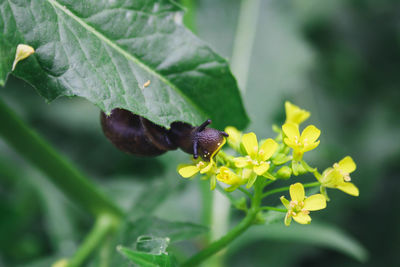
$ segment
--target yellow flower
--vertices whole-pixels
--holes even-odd
[[[280,199],[281,201],[288,211],[286,214],[284,222],[286,226],[289,226],[292,218],[297,222],[301,224],[309,224],[311,221],[311,217],[309,216],[309,212],[324,209],[326,206],[326,201],[325,197],[321,194],[316,194],[309,197],[305,197],[304,187],[300,182],[295,184],[291,185],[289,190],[290,192],[291,201],[287,200],[283,195]]]
[[[230,185],[232,186],[224,190],[228,191],[232,191],[236,189],[245,182],[245,181],[227,167],[224,166],[219,169],[219,172],[216,177],[217,180],[222,182],[228,185]]]
[[[202,178],[205,179],[210,179],[210,190],[214,190],[216,186],[216,179],[215,175],[217,171],[217,167],[213,159],[211,157],[210,162],[207,162],[199,159],[193,162],[195,163],[191,164],[182,164],[178,166],[177,170],[180,175],[184,178],[188,178],[192,177],[198,173],[206,175]]]
[[[351,180],[350,174],[356,170],[356,165],[351,157],[347,156],[337,163],[334,164],[333,167],[326,169],[318,180],[321,182],[321,187],[336,188],[348,194],[355,196],[359,196],[359,190],[354,184],[350,182]]]
[[[288,101],[285,102],[286,119],[285,123],[293,123],[299,125],[304,121],[309,118],[310,114],[311,113],[305,110],[304,110],[293,104]]]
[[[318,139],[320,135],[320,130],[315,127],[316,126],[311,125],[307,126],[302,132],[300,136],[299,125],[292,123],[287,123],[282,126],[283,131],[286,136],[284,139],[285,144],[293,149],[293,156],[294,160],[299,161],[301,160],[304,153],[311,150],[315,148],[319,145],[320,141],[316,139]]]
[[[187,178],[191,177],[195,175],[199,172],[202,174],[204,174],[212,172],[216,173],[216,165],[212,158],[210,161],[211,162],[207,162],[202,160],[197,160],[192,164],[182,164],[178,166],[178,172],[183,178]]]
[[[257,175],[263,175],[267,172],[270,166],[270,162],[268,161],[275,152],[278,146],[278,145],[274,140],[270,138],[264,141],[259,148],[256,135],[253,132],[243,135],[242,140],[242,144],[247,154],[247,157],[238,157],[234,159],[235,166],[239,168],[248,168],[252,170],[256,175],[252,175],[252,176],[249,180],[247,187],[251,187],[255,181]]]
[[[234,127],[230,126],[227,126],[224,131],[229,135],[227,138],[228,145],[230,146],[237,151],[240,151],[240,146],[242,135],[242,133]]]

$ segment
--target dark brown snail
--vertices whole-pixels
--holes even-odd
[[[156,156],[164,153],[167,151],[179,148],[185,152],[193,155],[195,159],[200,155],[204,161],[210,161],[210,157],[219,149],[224,140],[229,134],[212,128],[205,128],[211,123],[211,119],[206,121],[197,128],[187,123],[181,122],[173,122],[169,130],[127,110],[117,108],[112,110],[111,114],[108,116],[103,112],[101,112],[101,123],[104,134],[115,146],[121,150],[132,154],[144,156]]]

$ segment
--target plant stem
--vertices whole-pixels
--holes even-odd
[[[252,50],[255,38],[256,33],[258,16],[260,7],[260,0],[242,0],[239,13],[239,17],[235,37],[231,63],[232,72],[234,73],[238,81],[239,87],[244,95],[247,83]]]
[[[290,186],[286,186],[288,187],[284,187],[278,188],[268,191],[262,195],[262,198],[264,198],[270,195],[281,192],[286,191],[288,191],[290,188]],[[320,182],[315,182],[311,183],[303,184],[304,188],[320,186],[321,185]]]
[[[78,250],[72,258],[68,262],[68,267],[75,267],[82,266],[83,264],[92,253],[102,242],[114,229],[116,225],[115,218],[111,215],[105,214],[98,217],[92,229],[88,235],[80,246]]]
[[[195,7],[196,9],[196,4],[194,0],[182,0],[182,3],[185,8],[186,8],[183,20],[185,26],[189,29],[194,33],[197,31],[196,26],[196,12]]]
[[[214,242],[209,246],[192,257],[181,265],[189,267],[192,266],[196,266],[209,257],[213,255],[225,247],[237,237],[245,231],[248,227],[252,225],[257,213],[253,210],[251,210],[244,219],[223,237],[220,239]]]
[[[211,216],[213,200],[212,196],[212,192],[210,189],[209,183],[205,181],[201,180],[199,180],[199,184],[202,202],[202,223],[207,226],[210,226],[211,222]]]
[[[263,185],[263,189],[274,182],[276,181],[272,180],[266,180]]]
[[[242,0],[239,19],[234,44],[231,67],[234,74],[236,74],[242,93],[244,93],[247,82],[251,52],[253,46],[260,0]],[[213,243],[208,247],[197,254],[187,261],[183,266],[193,266],[198,264],[204,260],[222,249],[234,239],[248,228],[253,222],[258,211],[250,209],[243,221],[235,227],[223,237]],[[220,201],[214,201],[221,196],[216,190],[214,196],[213,226],[212,237],[220,233],[225,233],[224,229],[228,222],[229,214],[229,203],[224,203],[222,198]],[[220,156],[229,163],[230,159],[220,150]],[[190,26],[190,22],[186,21],[186,24]],[[262,198],[260,194],[258,198]]]
[[[254,196],[252,198],[252,202],[251,207],[248,212],[245,218],[237,225],[232,229],[224,236],[218,240],[210,244],[209,246],[193,256],[181,265],[185,267],[189,267],[196,266],[225,247],[245,231],[253,224],[260,209],[261,200],[262,192],[262,183],[259,178],[255,184],[254,192]]]
[[[251,199],[252,197],[251,193],[245,189],[241,187],[238,187],[238,190],[245,194],[245,195]]]
[[[32,130],[7,106],[0,100],[0,120],[2,124],[0,128],[0,134],[8,144],[14,148],[20,155],[39,169],[62,191],[73,201],[86,210],[95,216],[105,213],[111,214],[119,218],[123,212],[110,200],[92,183],[68,161],[51,147],[48,143]]]
[[[281,212],[286,213],[287,211],[286,209],[282,209],[274,207],[268,206],[263,206],[262,208],[261,206],[261,210],[269,210]]]

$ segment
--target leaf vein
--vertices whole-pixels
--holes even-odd
[[[46,0],[51,4],[59,9],[78,23],[84,28],[93,34],[101,40],[120,53],[127,59],[132,61],[146,71],[152,74],[162,81],[170,87],[175,89],[188,104],[189,102],[191,106],[195,108],[198,113],[204,115],[202,116],[208,117],[204,110],[200,109],[196,104],[183,93],[180,88],[179,88],[170,81],[154,70],[152,69],[137,58],[123,49],[114,42],[98,31],[76,15],[64,6],[59,3],[58,1],[54,0]]]

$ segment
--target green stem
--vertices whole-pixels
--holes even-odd
[[[288,187],[283,187],[274,189],[267,192],[262,195],[262,198],[264,198],[270,195],[281,192],[286,191],[288,191],[290,188],[290,186],[286,186]],[[320,186],[321,185],[320,182],[315,182],[311,183],[303,184],[304,188]]]
[[[195,17],[196,12],[195,7],[196,9],[196,4],[194,0],[182,0],[182,3],[185,8],[186,8],[183,20],[185,26],[193,32],[195,33],[197,31],[196,26],[196,15]]]
[[[248,228],[252,225],[257,214],[257,211],[251,210],[244,219],[223,237],[220,239],[214,242],[209,246],[192,257],[184,263],[183,262],[182,266],[196,266],[209,257],[213,255],[222,249],[226,246],[241,234]]]
[[[276,181],[272,180],[265,180],[263,184],[263,189],[274,182]]]
[[[261,210],[269,210],[281,212],[286,213],[287,211],[286,209],[282,209],[274,207],[268,206],[263,206],[262,208],[261,206]]]
[[[245,189],[241,187],[238,187],[238,190],[245,194],[245,195],[251,199],[252,197],[251,193]]]
[[[75,267],[82,266],[83,264],[93,252],[115,228],[117,224],[117,222],[114,217],[106,214],[98,217],[92,229],[81,245],[78,250],[75,254],[68,262],[68,267]]]
[[[181,265],[187,267],[196,266],[225,247],[244,232],[253,224],[260,209],[261,200],[262,192],[262,182],[256,181],[254,191],[254,195],[252,198],[252,202],[251,207],[248,212],[244,219],[237,225],[229,231],[226,235],[212,243],[209,246],[193,256]]]
[[[110,262],[112,257],[112,253],[115,251],[112,249],[113,241],[113,237],[110,235],[109,237],[108,235],[102,243],[99,249],[99,267],[110,267]]]
[[[212,201],[213,202],[212,192],[210,189],[209,183],[205,181],[201,180],[199,180],[199,184],[202,201],[202,224],[209,226],[211,223]]]
[[[248,78],[249,68],[254,41],[257,27],[257,23],[260,7],[260,0],[242,0],[239,13],[238,25],[236,31],[233,50],[232,55],[231,65],[232,71],[235,75],[238,81],[239,87],[244,95],[245,92]]]
[[[0,120],[2,124],[0,128],[0,134],[8,144],[14,148],[20,155],[39,169],[62,191],[73,201],[92,214],[96,216],[105,213],[112,214],[118,217],[122,215],[122,211],[110,200],[92,183],[68,161],[57,152],[43,139],[35,132],[28,127],[14,112],[0,100]]]

